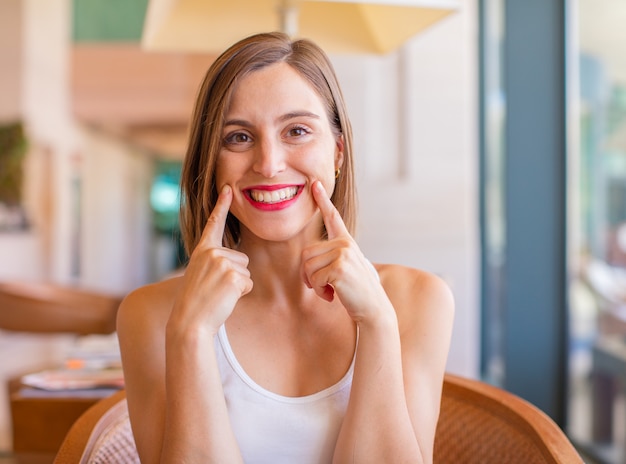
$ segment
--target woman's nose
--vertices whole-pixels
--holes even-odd
[[[254,163],[253,167],[254,171],[267,178],[272,178],[285,169],[285,155],[283,150],[279,143],[271,140],[263,140],[258,145],[256,149]]]

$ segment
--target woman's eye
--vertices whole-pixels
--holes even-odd
[[[248,134],[239,132],[235,132],[226,136],[224,140],[226,144],[245,144],[250,142],[251,138]]]
[[[288,132],[288,135],[292,137],[298,137],[306,135],[310,133],[311,132],[304,127],[300,126],[295,126],[291,128],[290,128]]]

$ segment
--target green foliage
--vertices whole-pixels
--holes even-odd
[[[26,152],[27,142],[23,130],[22,124],[18,122],[12,124],[0,126],[0,202],[10,206],[18,206],[21,200],[23,177],[23,160]]]

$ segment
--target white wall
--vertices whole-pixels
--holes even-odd
[[[151,228],[149,206],[149,192],[153,167],[152,159],[120,140],[92,130],[83,130],[81,149],[81,206],[80,282],[85,286],[115,293],[125,293],[150,281],[150,248]]]
[[[74,282],[71,268],[72,223],[71,219],[72,195],[73,158],[78,150],[77,141],[71,111],[69,72],[69,57],[71,37],[71,0],[22,0],[23,18],[22,49],[22,111],[31,149],[49,151],[53,168],[47,175],[51,178],[54,220],[50,227],[52,256],[45,277],[51,280],[66,283]],[[35,233],[42,232],[36,228]]]

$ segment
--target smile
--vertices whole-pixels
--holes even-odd
[[[288,187],[273,189],[270,190],[266,189],[252,189],[248,190],[250,198],[256,202],[270,205],[290,200],[296,197],[299,190],[299,186],[288,186]]]
[[[296,202],[304,189],[302,185],[263,185],[251,187],[244,190],[245,197],[254,208],[261,211],[270,212],[282,210],[286,209]]]

